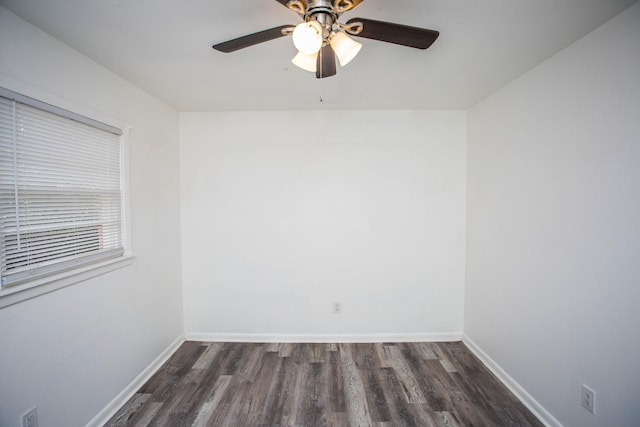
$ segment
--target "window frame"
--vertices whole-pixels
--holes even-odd
[[[122,245],[125,252],[121,255],[113,258],[82,265],[62,271],[49,273],[45,276],[10,286],[0,287],[0,309],[57,290],[130,265],[134,259],[131,244],[129,182],[129,138],[131,126],[106,117],[88,109],[51,96],[35,89],[28,95],[16,92],[0,86],[0,96],[73,120],[113,133],[116,129],[119,134],[121,149],[120,163],[122,210]]]

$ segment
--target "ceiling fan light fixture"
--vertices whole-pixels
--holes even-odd
[[[358,53],[362,47],[362,44],[355,41],[349,37],[346,33],[340,31],[333,34],[330,39],[330,44],[338,59],[341,66],[346,66]]]
[[[316,78],[322,79],[336,75],[336,61],[343,67],[352,61],[362,48],[361,44],[353,40],[348,36],[354,36],[423,50],[429,48],[439,37],[439,31],[394,23],[362,18],[352,18],[344,23],[338,22],[342,12],[351,11],[365,0],[276,0],[280,4],[297,13],[304,22],[296,26],[290,25],[283,25],[232,39],[212,46],[215,50],[226,53],[232,52],[290,35],[299,53],[292,61],[296,66],[310,72],[315,71]]]
[[[304,70],[310,72],[315,73],[317,69],[317,63],[318,51],[314,54],[306,54],[302,52],[298,52],[298,54],[293,58],[291,62],[295,65]]]
[[[323,41],[322,28],[321,24],[316,21],[309,21],[297,25],[293,32],[293,42],[296,48],[302,53],[310,55],[316,53],[321,49]]]

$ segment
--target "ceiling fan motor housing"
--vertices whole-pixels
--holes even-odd
[[[323,40],[327,40],[333,28],[334,23],[337,22],[338,15],[334,9],[333,1],[327,0],[312,0],[308,1],[292,0],[287,3],[287,5],[290,9],[302,15],[305,21],[309,21],[314,20],[321,24],[323,31]]]

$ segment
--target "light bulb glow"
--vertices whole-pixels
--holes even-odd
[[[330,44],[338,59],[341,66],[347,65],[358,53],[363,45],[349,38],[344,32],[340,31],[332,35],[330,40]]]
[[[293,58],[291,62],[295,65],[304,70],[315,73],[317,69],[317,61],[318,51],[314,54],[306,54],[302,52],[298,52],[298,54]]]
[[[310,55],[318,52],[322,46],[323,39],[322,34],[322,26],[316,21],[310,21],[297,25],[292,36],[295,47],[301,52]]]

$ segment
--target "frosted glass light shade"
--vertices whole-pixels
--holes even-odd
[[[322,45],[323,40],[322,33],[322,26],[316,21],[310,21],[297,25],[293,32],[292,36],[295,47],[301,52],[307,54],[313,54],[319,51]]]
[[[340,31],[332,35],[330,40],[330,44],[338,59],[341,66],[347,65],[358,53],[362,47],[362,44],[355,41],[348,37],[344,32]]]
[[[302,52],[298,52],[298,54],[293,58],[291,62],[295,65],[299,67],[304,70],[315,73],[317,69],[317,61],[318,51],[314,54],[306,54]]]

